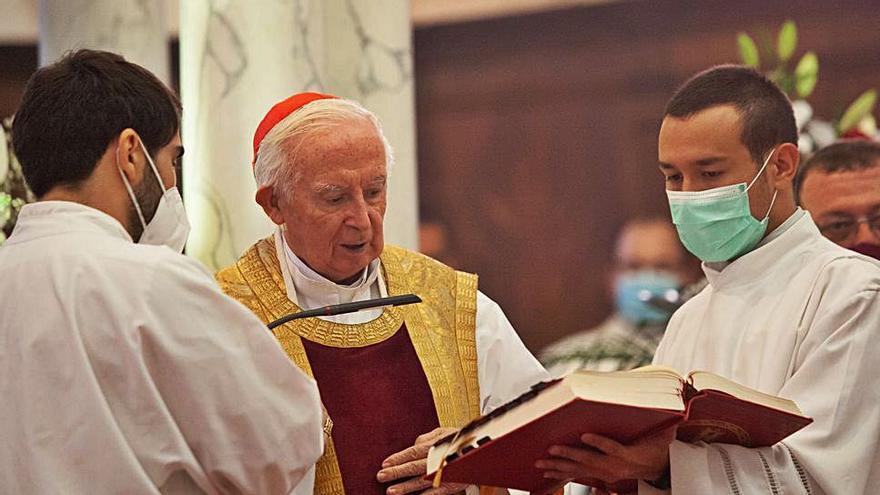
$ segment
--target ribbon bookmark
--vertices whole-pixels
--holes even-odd
[[[447,463],[446,459],[451,452],[450,452],[460,435],[463,430],[459,429],[448,445],[442,456],[440,464],[438,467],[433,480],[432,485],[433,488],[439,488],[442,482],[442,476],[443,470]]]

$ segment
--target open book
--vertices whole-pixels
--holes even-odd
[[[696,371],[683,378],[669,367],[648,366],[625,372],[576,372],[561,379],[537,384],[528,392],[489,414],[476,419],[454,434],[438,441],[428,453],[428,479],[442,467],[442,481],[512,488],[540,493],[550,487],[554,481],[543,479],[542,471],[534,468],[534,462],[546,456],[551,445],[583,445],[578,438],[584,433],[596,433],[626,444],[678,424],[677,439],[688,442],[730,443],[751,447],[771,446],[807,425],[813,420],[804,416],[793,401],[763,393],[711,373]]]

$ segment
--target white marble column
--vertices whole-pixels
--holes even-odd
[[[253,133],[263,114],[276,102],[298,91],[321,91],[355,99],[377,114],[395,151],[396,164],[390,176],[389,205],[385,223],[386,241],[412,248],[417,244],[417,220],[415,136],[410,13],[408,0],[196,0],[181,2],[180,34],[181,44],[181,91],[184,109],[183,138],[187,150],[184,167],[184,195],[193,228],[187,251],[215,269],[233,262],[250,244],[270,233],[273,227],[254,201],[255,184],[251,167]]]
[[[39,0],[38,6],[39,32],[39,57],[41,66],[54,62],[68,50],[82,48],[100,49],[121,54],[128,60],[147,68],[163,81],[169,82],[169,57],[168,34],[165,23],[164,0]]]

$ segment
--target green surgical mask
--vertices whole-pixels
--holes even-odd
[[[753,249],[763,237],[767,228],[769,215],[779,191],[775,191],[765,218],[759,221],[752,216],[749,204],[748,191],[764,171],[773,153],[772,151],[755,177],[749,184],[742,183],[695,192],[667,191],[672,218],[682,242],[689,251],[704,262],[716,262],[729,261]]]

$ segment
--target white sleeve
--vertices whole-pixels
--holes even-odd
[[[524,345],[498,304],[478,291],[477,296],[476,327],[476,345],[481,408],[483,414],[491,411],[527,391],[533,384],[550,379],[550,375]]]
[[[181,257],[181,261],[172,263],[157,271],[150,286],[140,331],[145,358],[159,393],[216,493],[288,494],[300,483],[322,453],[321,411],[316,383],[292,364],[265,325],[244,307],[221,292],[212,278],[196,263]]]
[[[830,274],[826,273],[813,292],[815,299],[809,302],[799,330],[805,337],[795,357],[792,375],[777,394],[794,400],[805,414],[813,418],[815,422],[773,447],[751,449],[733,445],[713,444],[689,445],[676,441],[669,447],[673,493],[777,493],[810,495],[867,493],[875,489],[880,468],[880,415],[876,406],[880,401],[880,388],[876,383],[876,363],[880,361],[880,334],[877,330],[880,319],[880,287],[877,280],[853,272]]]

